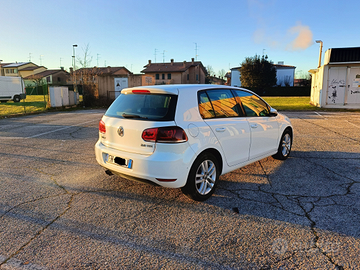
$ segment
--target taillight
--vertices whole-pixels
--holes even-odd
[[[166,127],[152,128],[144,130],[142,134],[142,138],[144,141],[155,142],[171,143],[184,142],[188,139],[185,132],[182,128],[175,126],[171,126],[173,127]]]
[[[104,122],[103,121],[102,119],[99,123],[99,132],[105,134],[106,132],[106,127]]]
[[[152,129],[147,129],[143,131],[142,135],[142,139],[145,141],[156,142],[157,135],[158,129],[159,128],[150,128]]]

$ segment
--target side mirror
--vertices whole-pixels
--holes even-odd
[[[270,116],[277,116],[278,115],[278,111],[276,109],[272,108],[270,108]]]

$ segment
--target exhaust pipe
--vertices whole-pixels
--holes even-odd
[[[106,169],[105,173],[110,176],[115,175],[111,172],[113,171],[107,170]]]

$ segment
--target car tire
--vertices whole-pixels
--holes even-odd
[[[220,172],[218,162],[214,155],[210,153],[203,153],[196,159],[191,168],[188,177],[186,185],[182,188],[182,192],[187,196],[192,199],[198,201],[203,201],[209,198],[214,192],[218,182]]]
[[[285,130],[282,136],[279,144],[278,151],[274,156],[273,154],[273,158],[281,160],[286,160],[290,154],[292,145],[292,134],[290,130],[288,129],[286,130]]]
[[[15,97],[14,95],[13,101],[16,102],[20,102],[21,98],[20,100],[20,96],[16,95]]]

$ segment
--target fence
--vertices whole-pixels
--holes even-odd
[[[27,96],[28,95],[48,95],[48,86],[46,83],[45,85],[35,86],[29,86],[25,87]]]

